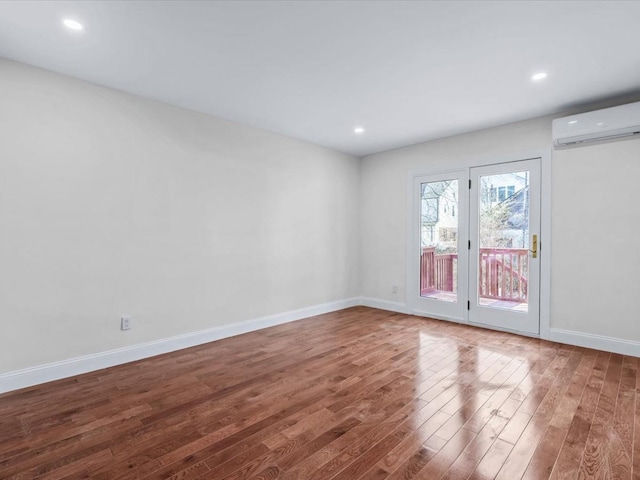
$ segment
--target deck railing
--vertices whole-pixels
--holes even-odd
[[[479,258],[479,283],[480,297],[507,301],[526,302],[528,293],[528,249],[502,248],[498,249],[486,248],[481,248]],[[443,292],[456,292],[458,254],[445,254],[437,255],[434,247],[423,247],[421,258],[421,273],[420,284],[421,294],[426,294],[438,291]]]
[[[457,271],[457,254],[449,254],[435,255],[435,247],[423,247],[421,258],[421,294],[437,291],[456,292],[456,284],[455,280]]]
[[[499,249],[481,248],[479,262],[479,283],[480,297],[509,301],[526,302],[528,293],[528,249],[505,248]]]

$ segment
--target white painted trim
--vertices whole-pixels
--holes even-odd
[[[540,211],[541,215],[540,232],[540,256],[541,260],[540,271],[539,311],[540,319],[540,338],[550,340],[550,331],[551,315],[550,311],[551,301],[551,259],[552,253],[551,249],[552,201],[551,149],[542,152],[540,156],[541,162],[541,192]]]
[[[405,314],[412,314],[467,324],[464,320],[434,316],[422,311],[410,311],[405,303],[366,297],[357,297],[308,307],[241,322],[136,345],[6,373],[0,375],[0,394],[11,391],[81,374],[195,346],[233,336],[359,305]],[[550,329],[549,340],[570,345],[574,345],[622,354],[640,357],[640,342],[560,329]],[[491,328],[502,332],[509,330]]]
[[[408,178],[418,176],[441,173],[445,173],[470,168],[487,166],[497,164],[507,163],[540,158],[543,156],[549,156],[551,152],[551,148],[543,149],[538,150],[518,152],[514,154],[482,157],[471,157],[450,163],[447,168],[442,169],[428,165],[424,167],[414,168],[408,170]]]
[[[405,258],[406,280],[406,304],[411,305],[410,296],[415,294],[415,277],[412,268],[411,254],[414,243],[412,218],[416,215],[413,197],[414,178],[421,176],[454,172],[459,170],[520,161],[524,160],[541,159],[541,229],[540,233],[541,251],[539,306],[540,326],[539,338],[550,339],[551,272],[551,194],[552,190],[551,171],[552,152],[551,148],[523,152],[504,156],[472,157],[452,163],[449,168],[441,170],[428,165],[424,167],[411,169],[407,172],[406,189],[406,210],[408,214],[406,225],[406,253]],[[412,308],[407,307],[407,312]]]
[[[626,355],[640,357],[640,342],[574,331],[550,328],[550,340],[561,343],[595,349]]]
[[[126,347],[42,365],[6,373],[0,375],[0,393],[6,392],[122,364],[182,349],[249,332],[359,305],[361,304],[360,298],[350,298],[272,315],[237,323],[208,329]]]
[[[419,291],[420,261],[422,250],[420,246],[420,198],[421,184],[449,180],[458,180],[458,239],[457,243],[458,259],[458,272],[464,272],[468,271],[469,253],[467,247],[469,216],[468,186],[469,178],[469,168],[411,177],[407,185],[410,216],[407,220],[406,275],[406,289],[407,295],[405,300],[408,310],[429,312],[435,318],[454,318],[467,320],[466,298],[456,302],[445,302],[430,298],[421,296]],[[457,275],[457,292],[468,292],[468,275]]]
[[[413,303],[412,299],[419,294],[419,287],[416,281],[417,269],[414,261],[414,253],[417,248],[417,237],[414,228],[415,219],[418,214],[417,207],[417,203],[414,199],[414,191],[415,179],[420,175],[416,172],[410,171],[407,177],[406,186],[406,205],[405,210],[407,213],[405,229],[406,229],[405,242],[405,308],[409,311],[412,307]]]
[[[487,329],[505,333],[509,333],[532,338],[539,338],[539,335],[526,332],[518,331],[506,328],[502,328],[490,325],[482,324],[475,324],[464,319],[437,314],[428,313],[428,312],[417,309],[412,309],[407,306],[407,314],[412,315],[419,316],[431,319],[439,320],[456,323],[473,327]]]
[[[518,311],[482,306],[477,296],[480,289],[480,265],[478,261],[480,257],[480,247],[481,203],[480,194],[482,190],[482,178],[489,176],[515,172],[529,172],[526,176],[526,185],[529,190],[528,199],[528,213],[529,235],[535,235],[541,238],[541,178],[542,160],[538,158],[471,168],[470,175],[474,186],[469,190],[470,211],[475,213],[469,216],[469,237],[471,244],[468,252],[473,261],[469,261],[469,300],[471,300],[471,308],[468,313],[468,320],[470,324],[491,326],[506,330],[524,332],[530,335],[539,336],[540,328],[540,275],[542,268],[542,255],[535,260],[529,255],[527,260],[528,266],[527,271],[528,275],[527,284],[528,308],[524,311]],[[522,188],[522,183],[516,189]]]
[[[375,308],[383,310],[406,314],[408,311],[407,307],[405,303],[385,300],[367,297],[360,297],[360,305],[368,307]]]
[[[640,342],[633,341],[579,332],[551,328],[546,339],[564,344],[573,345],[632,356],[640,357]],[[360,297],[360,305],[378,309],[452,322],[482,328],[534,338],[542,338],[542,336],[508,329],[470,323],[463,319],[438,315],[423,311],[409,308],[405,303],[384,300],[368,297]]]

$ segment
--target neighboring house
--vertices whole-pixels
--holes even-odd
[[[480,195],[482,212],[481,244],[486,247],[511,248],[528,248],[528,177],[516,173],[484,177]],[[439,181],[422,184],[421,220],[421,242],[423,247],[435,246],[437,254],[457,252],[459,209],[457,194],[458,188],[457,181]]]
[[[481,189],[481,212],[480,237],[481,247],[488,248],[528,248],[529,240],[528,204],[529,192],[528,175],[515,173],[513,174],[495,175],[483,177]]]
[[[458,229],[458,201],[457,197],[458,181],[438,181],[423,184],[422,193],[421,220],[422,227],[421,236],[422,247],[436,246],[436,253],[455,253],[457,249]]]

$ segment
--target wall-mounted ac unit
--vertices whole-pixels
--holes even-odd
[[[637,134],[640,138],[640,102],[615,107],[554,119],[552,123],[553,141],[554,146],[561,147],[625,137]]]

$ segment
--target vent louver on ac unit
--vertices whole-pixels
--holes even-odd
[[[631,136],[636,134],[640,135],[640,102],[630,104],[554,119],[552,123],[553,143],[555,147],[562,147],[591,142],[601,141]]]

